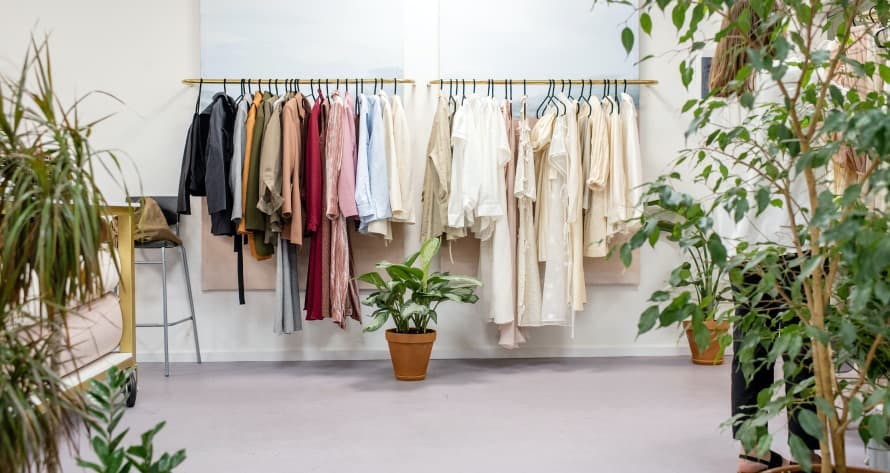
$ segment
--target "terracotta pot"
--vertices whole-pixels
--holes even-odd
[[[394,329],[390,329],[385,332],[388,343],[394,372],[396,379],[404,381],[419,381],[425,379],[433,345],[436,338],[436,332],[432,329],[423,334],[403,333],[397,333]]]
[[[761,473],[776,473],[797,472],[801,472],[803,471],[799,465],[790,465],[767,470],[766,470]],[[888,473],[877,470],[868,469],[860,467],[847,466],[847,473]],[[821,472],[821,465],[813,465],[813,472]]]
[[[687,339],[690,347],[692,362],[699,365],[709,365],[713,366],[723,364],[724,360],[724,350],[719,346],[718,337],[728,331],[730,327],[729,323],[710,320],[703,322],[711,334],[710,343],[704,351],[700,350],[694,338],[693,330],[691,326],[691,321],[684,321],[683,326],[686,331]]]

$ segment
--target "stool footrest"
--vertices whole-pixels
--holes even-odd
[[[166,323],[168,327],[177,325],[193,319],[193,317],[188,317],[175,321]],[[136,327],[153,327],[157,328],[162,327],[165,325],[162,323],[152,323],[138,324],[137,322]]]

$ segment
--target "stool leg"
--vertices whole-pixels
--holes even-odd
[[[163,315],[163,331],[164,353],[165,377],[169,377],[170,373],[169,364],[169,356],[168,333],[169,326],[168,321],[167,294],[166,259],[166,248],[161,247],[161,254],[162,278],[162,293]]]
[[[198,330],[196,320],[196,314],[194,306],[193,297],[186,251],[184,245],[179,245],[186,282],[187,294],[193,328],[193,332],[197,361],[198,364],[202,363],[202,359],[199,342]]]

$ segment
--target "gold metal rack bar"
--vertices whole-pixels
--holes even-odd
[[[311,78],[300,79],[292,78],[254,78],[250,79],[244,78],[228,78],[224,79],[220,78],[195,78],[183,79],[181,83],[189,85],[208,84],[223,84],[238,85],[242,80],[254,84],[260,83],[264,84],[269,83],[275,84],[277,82],[279,85],[287,82],[291,84],[308,85],[312,82],[312,84],[332,84],[338,81],[345,83],[345,81],[354,82],[364,82],[373,86],[375,79],[378,84],[415,84],[414,79],[394,78],[353,78],[341,77],[339,78],[323,78],[319,79]]]
[[[543,79],[451,79],[446,78],[427,82],[430,85],[434,85],[454,83],[455,84],[466,84],[475,81],[477,86],[490,84],[501,85],[510,84],[511,80],[513,86],[522,85],[549,85],[553,83],[557,84],[588,85],[592,84],[596,85],[613,84],[617,81],[621,85],[625,84],[630,85],[657,85],[660,81],[649,79]]]

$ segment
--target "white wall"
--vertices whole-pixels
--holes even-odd
[[[33,0],[26,2],[0,0],[0,45],[0,70],[7,72],[18,66],[31,30],[50,33],[56,83],[63,100],[95,88],[110,92],[122,100],[123,105],[97,97],[85,110],[95,116],[112,111],[118,113],[96,129],[95,145],[118,149],[125,153],[126,178],[133,194],[176,194],[184,136],[193,111],[195,90],[179,83],[182,78],[199,76],[199,13],[197,0],[165,0],[149,2]],[[589,286],[587,310],[578,316],[575,339],[562,327],[533,330],[530,342],[518,351],[507,351],[496,347],[496,329],[484,323],[472,306],[448,308],[440,316],[440,331],[434,357],[678,355],[687,352],[674,329],[664,330],[636,339],[636,323],[648,294],[659,287],[679,255],[673,248],[663,247],[655,251],[644,249],[641,286]],[[196,216],[185,217],[183,233],[190,256],[203,353],[206,360],[357,359],[387,357],[383,333],[363,334],[356,323],[343,332],[328,322],[304,322],[304,332],[286,337],[272,334],[273,296],[271,292],[248,292],[248,305],[238,306],[235,293],[200,292],[200,219]],[[660,85],[642,90],[640,115],[645,178],[652,178],[665,170],[676,151],[684,146],[683,133],[687,121],[678,112],[687,98],[677,73],[676,55],[670,54],[642,63],[639,77],[659,79]],[[414,150],[422,161],[430,125],[432,97],[424,82],[438,77],[438,1],[406,1],[402,24],[405,40],[405,77],[415,78],[419,84],[413,93],[405,87],[405,100],[415,131]],[[137,319],[143,322],[160,320],[160,277],[157,268],[142,266],[137,273]],[[675,42],[673,28],[668,20],[656,21],[652,39],[642,39],[639,56],[662,53]],[[171,318],[185,313],[186,306],[181,264],[173,257],[170,282]],[[140,328],[137,336],[140,360],[158,360],[161,356],[161,330]],[[192,335],[185,324],[171,329],[171,347],[174,359],[192,360]],[[122,192],[110,181],[104,187],[110,199],[121,198]],[[417,228],[409,233],[416,241]],[[621,47],[616,35],[614,47]]]

